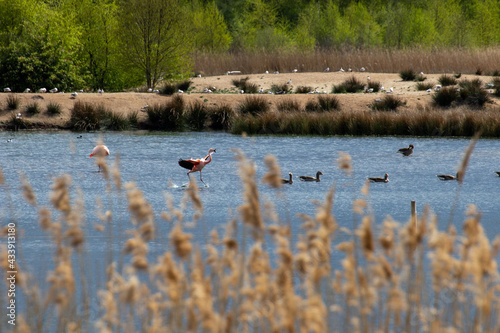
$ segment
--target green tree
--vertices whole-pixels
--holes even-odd
[[[2,27],[2,43],[0,47],[0,84],[8,86],[17,91],[21,91],[26,88],[35,89],[42,87],[50,89],[56,87],[60,90],[74,89],[82,85],[83,81],[77,72],[78,62],[75,56],[76,51],[79,47],[79,33],[75,26],[58,11],[59,8],[51,7],[41,2],[31,1],[25,1],[26,9],[18,8],[13,12],[19,15],[10,21],[14,23],[12,28]],[[5,3],[8,5],[16,2],[0,1],[0,11],[4,15]]]
[[[474,38],[477,45],[483,47],[494,45],[500,41],[499,32],[500,34],[500,3],[496,0],[476,0],[472,1],[473,11],[473,22],[474,20],[473,28]]]
[[[192,38],[187,25],[189,21],[185,9],[175,0],[121,0],[119,14],[119,32],[121,56],[123,60],[123,70],[127,71],[133,81],[138,83],[145,82],[147,87],[154,88],[162,80],[186,75],[190,65],[189,53],[191,49]]]
[[[345,9],[344,21],[348,28],[347,38],[342,42],[345,44],[358,47],[365,47],[378,46],[382,44],[381,28],[367,10],[362,3],[352,3]]]
[[[118,45],[115,37],[117,32],[117,12],[118,8],[113,0],[66,0],[64,8],[67,17],[73,17],[81,33],[79,56],[81,63],[80,72],[91,89],[96,90],[101,88],[114,91],[124,88],[117,62]]]
[[[219,52],[223,52],[228,50],[231,44],[232,38],[227,28],[224,18],[218,9],[214,1],[211,1],[205,5],[199,6],[195,6],[193,16],[193,23],[195,39],[194,43],[195,49],[199,51],[204,50]]]

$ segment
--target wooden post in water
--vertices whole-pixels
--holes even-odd
[[[413,222],[416,226],[417,221],[416,208],[416,203],[415,201],[411,201],[411,214],[412,224]]]

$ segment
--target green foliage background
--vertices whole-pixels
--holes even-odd
[[[497,46],[500,41],[500,0],[406,0],[402,1],[360,0],[264,0],[13,0],[0,0],[0,87],[9,87],[14,91],[57,87],[61,90],[77,90],[81,89],[115,91],[141,86],[156,87],[166,80],[182,80],[192,74],[192,55],[201,52],[217,55],[228,52],[285,52],[298,54],[323,49],[339,49],[348,50],[378,48],[404,49],[409,48],[477,48]]]

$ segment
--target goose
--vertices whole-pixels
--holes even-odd
[[[408,148],[402,148],[397,151],[405,156],[408,156],[412,154],[413,152],[414,147],[411,143]]]
[[[446,175],[445,174],[441,175],[437,175],[437,177],[441,180],[445,181],[452,180],[457,180],[457,176],[450,175]]]
[[[316,176],[317,177],[309,176],[299,176],[299,179],[302,181],[313,181],[320,182],[320,175],[324,175],[321,171],[317,171]]]
[[[372,177],[368,178],[370,182],[379,182],[388,183],[389,181],[388,177],[389,175],[387,173],[383,176],[385,177]]]
[[[292,178],[293,176],[291,172],[289,174],[289,179],[286,179],[282,178],[281,181],[282,184],[292,184],[293,182],[293,178]]]

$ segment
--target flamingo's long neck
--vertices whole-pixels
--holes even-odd
[[[205,164],[207,164],[211,162],[212,160],[212,156],[213,152],[211,152],[203,159],[205,160]]]

